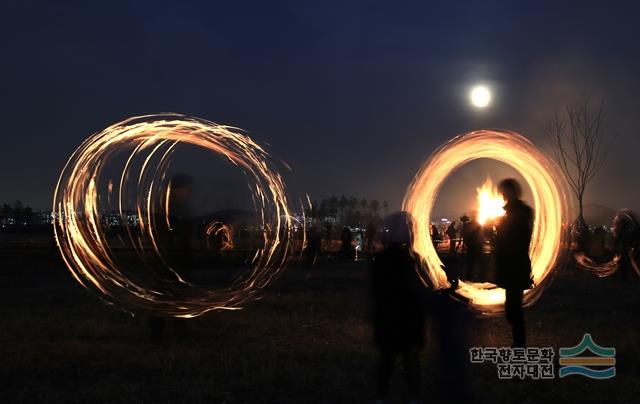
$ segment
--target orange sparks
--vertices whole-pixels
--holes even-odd
[[[134,117],[112,125],[84,141],[72,155],[60,175],[53,199],[54,229],[57,243],[67,267],[77,281],[109,303],[134,311],[148,311],[178,317],[194,317],[212,310],[237,309],[245,302],[252,299],[280,271],[292,250],[294,228],[283,181],[267,151],[238,129],[178,114],[165,114]],[[192,145],[224,157],[245,174],[263,237],[249,269],[230,285],[220,290],[207,290],[196,286],[181,278],[169,265],[159,244],[158,228],[171,225],[169,218],[170,183],[166,175],[171,156],[178,144]],[[137,262],[118,260],[113,251],[113,237],[109,239],[103,217],[105,212],[116,212],[122,220],[129,220],[134,211],[136,220],[126,226],[127,234],[119,240],[118,247],[131,249],[137,253]],[[234,248],[231,227],[211,228],[222,242],[221,249]]]
[[[209,247],[214,249],[219,252],[232,250],[234,248],[233,237],[233,228],[229,225],[214,220],[208,224],[205,230],[207,237],[207,243]],[[211,241],[213,238],[213,244]]]

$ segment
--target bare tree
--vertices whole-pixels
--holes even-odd
[[[583,200],[587,186],[594,178],[600,170],[606,158],[607,148],[604,142],[604,135],[602,129],[604,106],[604,100],[600,100],[599,104],[592,108],[589,97],[580,102],[566,106],[563,113],[556,110],[552,118],[545,126],[545,131],[553,145],[553,153],[578,202],[579,212],[576,220],[580,226],[586,225],[583,215]]]

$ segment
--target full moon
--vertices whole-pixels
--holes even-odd
[[[492,98],[490,90],[485,86],[475,86],[471,91],[470,96],[470,100],[473,106],[479,108],[483,108],[487,107],[490,103]]]

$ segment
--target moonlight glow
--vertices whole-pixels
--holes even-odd
[[[470,96],[470,100],[473,106],[479,108],[485,108],[491,103],[492,97],[490,90],[485,86],[475,86],[471,91]]]

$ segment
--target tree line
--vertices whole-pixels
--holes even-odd
[[[0,224],[29,224],[33,221],[34,217],[33,209],[29,206],[25,206],[20,200],[17,200],[11,204],[4,203],[0,208]]]
[[[382,220],[382,217],[389,213],[389,205],[386,200],[380,201],[376,199],[369,200],[363,197],[347,196],[342,195],[341,197],[333,196],[316,201],[312,203],[312,207],[307,211],[307,215],[312,218],[323,222],[328,221],[332,221],[347,226],[365,226],[369,223],[379,224]]]

